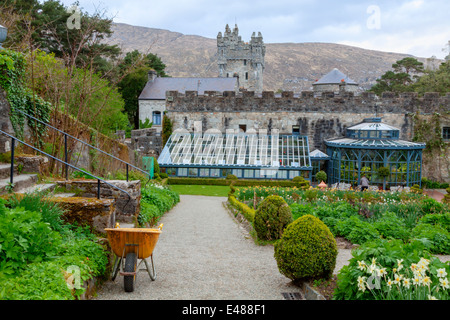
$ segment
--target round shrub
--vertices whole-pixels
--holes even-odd
[[[324,171],[320,171],[316,173],[315,177],[318,182],[324,181],[325,183],[327,179],[327,175]]]
[[[232,174],[228,174],[226,177],[227,180],[238,180],[238,177],[237,176]]]
[[[281,239],[274,244],[274,256],[277,262],[278,268],[281,273],[292,280],[306,280],[311,279],[330,278],[336,265],[337,249],[336,241],[327,226],[319,219],[311,215],[304,215],[296,220],[286,228]]]
[[[254,222],[254,228],[259,239],[264,240],[273,240],[280,239],[286,226],[293,221],[291,209],[282,197],[275,195],[273,195],[266,198],[258,207],[255,213]]]

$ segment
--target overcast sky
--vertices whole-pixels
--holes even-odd
[[[92,13],[97,9],[106,10],[108,17],[113,17],[115,22],[161,29],[213,38],[229,24],[232,29],[237,22],[243,41],[249,41],[252,33],[260,31],[266,43],[303,42],[324,42],[344,44],[382,51],[405,53],[427,58],[433,56],[444,58],[449,52],[443,50],[450,39],[450,0],[385,0],[381,1],[351,0],[276,0],[229,0],[225,1],[203,0],[79,0],[82,10]],[[65,5],[70,6],[75,0],[61,0]]]

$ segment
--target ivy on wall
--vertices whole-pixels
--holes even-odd
[[[4,89],[11,107],[10,118],[16,137],[23,140],[24,134],[25,120],[31,130],[31,137],[35,146],[42,149],[43,145],[43,139],[46,133],[46,126],[36,121],[29,119],[17,110],[24,112],[44,122],[48,122],[49,120],[52,107],[51,104],[45,101],[36,95],[32,93],[30,89],[26,87],[25,80],[26,61],[23,54],[12,50],[4,49],[0,51],[0,87]]]
[[[430,118],[424,116],[417,113],[411,114],[414,126],[414,134],[413,141],[422,142],[426,142],[426,147],[423,153],[427,153],[431,154],[435,152],[439,152],[441,154],[445,154],[445,153],[449,147],[449,143],[443,140],[442,132],[441,117],[447,117],[450,115],[449,111],[444,114],[439,113],[435,112]]]

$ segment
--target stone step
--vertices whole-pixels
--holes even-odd
[[[13,189],[14,192],[19,192],[34,185],[37,182],[38,178],[37,174],[21,174],[19,175],[15,175],[13,181],[14,186]],[[4,179],[0,179],[0,194],[7,194],[10,181],[10,177]]]
[[[58,198],[63,198],[76,197],[76,194],[74,193],[58,193],[51,195],[51,197]]]
[[[10,174],[11,166],[11,164],[5,163],[0,163],[0,179],[4,179],[9,178]],[[14,165],[14,171],[16,175],[17,173],[17,165]]]
[[[58,184],[48,183],[46,184],[36,184],[32,186],[26,188],[19,191],[18,193],[22,193],[23,194],[28,193],[26,194],[37,192],[49,192],[54,190],[57,185]]]

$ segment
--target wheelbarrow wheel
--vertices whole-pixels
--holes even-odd
[[[128,253],[126,256],[125,264],[124,268],[124,272],[135,272],[136,268],[137,258],[135,253]],[[132,292],[134,291],[135,281],[136,276],[134,275],[125,275],[124,278],[124,288],[126,292]]]

